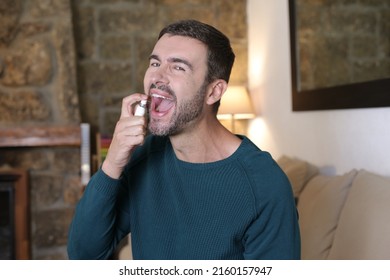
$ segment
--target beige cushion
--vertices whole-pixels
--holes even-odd
[[[343,210],[340,216],[340,222],[334,240],[334,244],[329,255],[329,259],[390,259],[390,178],[388,178],[362,170],[358,174],[351,188]]]
[[[340,214],[353,180],[357,173],[355,169],[343,175],[331,176],[319,175],[313,178],[303,190],[300,196],[299,201],[297,206],[299,214],[299,222],[301,231],[302,259],[313,259],[317,260],[326,259],[333,242],[334,235],[338,222]]]
[[[278,164],[287,176],[293,189],[294,197],[299,197],[300,193],[307,182],[314,176],[318,173],[318,168],[312,165],[305,161],[296,158],[292,158],[287,156],[283,156],[277,160]]]

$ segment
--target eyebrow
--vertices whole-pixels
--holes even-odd
[[[180,58],[173,57],[168,59],[168,62],[175,63],[181,63],[186,65],[192,72],[193,68],[193,65],[187,60]],[[156,59],[154,60],[160,61],[162,61],[161,60],[158,55],[152,54],[151,56],[150,54],[149,60]]]

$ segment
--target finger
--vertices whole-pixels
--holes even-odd
[[[134,127],[138,127],[138,129],[141,129],[146,130],[147,123],[145,118],[141,117],[123,117],[118,120],[118,121],[115,128],[114,133],[115,134],[122,132],[126,134],[132,133]]]
[[[124,118],[119,120],[116,126],[114,133],[113,142],[119,146],[124,148],[127,147],[127,149],[132,149],[132,146],[142,144],[143,141],[146,135],[146,120],[141,117],[134,118],[128,117],[130,118]],[[142,138],[134,142],[134,138],[137,138],[140,137]]]
[[[143,139],[146,135],[146,128],[143,124],[137,125],[132,125],[132,122],[120,121],[122,122],[118,122],[116,129],[115,129],[112,142],[111,141],[112,146],[110,146],[109,151],[112,147],[116,147],[118,149],[130,150],[133,146],[142,143]]]
[[[144,135],[132,136],[121,136],[116,135],[113,140],[111,144],[106,157],[103,163],[102,170],[108,175],[113,178],[119,178],[125,165],[126,165],[128,161],[132,151],[135,147],[143,144],[145,136]]]
[[[145,126],[141,125],[136,125],[138,126],[133,126],[127,127],[123,130],[118,132],[117,134],[123,137],[127,137],[138,136],[145,136],[146,134],[146,130]]]
[[[147,95],[138,93],[135,93],[123,98],[122,102],[121,113],[121,118],[128,117],[133,115],[132,108],[134,104],[140,101],[148,98]]]

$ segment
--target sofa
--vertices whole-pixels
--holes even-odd
[[[322,174],[316,166],[301,159],[283,156],[276,160],[290,180],[297,205],[301,233],[302,253],[303,260],[390,260],[390,178],[364,170],[358,170],[354,169],[344,174],[331,176]]]

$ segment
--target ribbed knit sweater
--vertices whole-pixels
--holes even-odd
[[[300,240],[296,209],[290,184],[286,176],[268,153],[260,150],[246,137],[242,137],[242,142],[236,152],[226,159],[210,163],[196,164],[182,161],[177,158],[171,145],[169,138],[150,136],[142,147],[136,150],[119,180],[115,180],[109,177],[101,170],[94,174],[78,204],[69,232],[68,245],[69,259],[104,259],[110,256],[121,239],[131,231],[133,259],[300,259]]]

